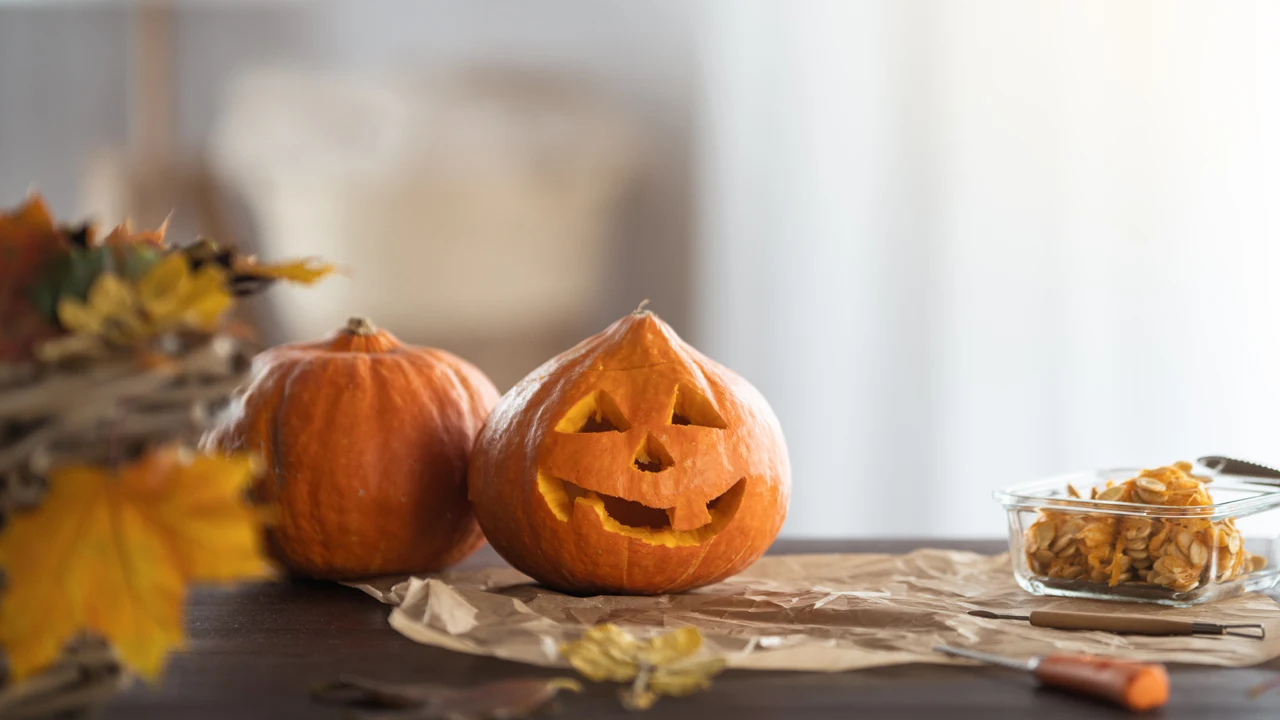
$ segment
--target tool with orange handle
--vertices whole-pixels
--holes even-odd
[[[1161,707],[1168,701],[1169,683],[1167,671],[1163,665],[1136,662],[1089,655],[1056,654],[1020,660],[959,648],[939,645],[933,649],[937,652],[1013,669],[1032,672],[1043,685],[1107,701],[1131,711],[1139,712]]]

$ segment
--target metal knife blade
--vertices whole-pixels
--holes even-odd
[[[1206,456],[1196,460],[1199,464],[1219,474],[1240,476],[1262,481],[1266,484],[1280,484],[1280,470],[1253,462],[1221,456]]]

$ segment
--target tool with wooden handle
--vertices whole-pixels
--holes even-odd
[[[1029,621],[1031,625],[1038,627],[1073,630],[1092,630],[1118,633],[1169,636],[1174,635],[1230,635],[1258,639],[1265,639],[1265,628],[1260,624],[1222,624],[1151,617],[1037,610],[1027,615],[1005,615],[983,610],[972,610],[967,614],[984,618]]]
[[[1020,660],[949,646],[935,646],[934,651],[1002,667],[1032,672],[1043,685],[1109,702],[1131,711],[1141,712],[1163,706],[1168,700],[1170,683],[1164,665],[1134,662],[1098,656],[1057,654]]]

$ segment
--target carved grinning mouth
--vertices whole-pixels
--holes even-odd
[[[560,521],[569,522],[576,504],[580,503],[596,512],[606,530],[643,541],[649,544],[676,547],[702,544],[717,534],[733,519],[741,503],[745,487],[745,478],[741,479],[726,491],[706,504],[711,521],[693,530],[676,530],[671,527],[671,509],[653,508],[637,502],[586,489],[569,481],[539,471],[537,479],[538,488],[548,506]]]

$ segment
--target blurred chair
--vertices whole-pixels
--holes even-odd
[[[570,79],[515,69],[465,68],[424,76],[363,76],[262,70],[239,83],[214,128],[208,161],[219,181],[234,190],[254,217],[257,248],[271,257],[322,255],[350,269],[350,277],[334,279],[304,293],[274,293],[281,336],[292,339],[322,335],[341,325],[348,315],[363,314],[409,341],[444,347],[473,359],[503,388],[581,336],[603,294],[611,242],[615,239],[622,200],[634,176],[639,147],[629,122],[587,88]]]
[[[202,157],[183,150],[179,137],[179,60],[175,45],[180,12],[201,6],[235,14],[243,11],[245,23],[254,17],[248,12],[266,6],[302,6],[309,0],[239,0],[231,4],[221,0],[61,0],[69,4],[118,6],[131,17],[128,42],[130,58],[124,89],[128,112],[126,141],[120,145],[100,148],[90,157],[81,180],[80,214],[111,225],[125,218],[141,227],[155,227],[172,216],[172,237],[188,242],[195,234],[209,234],[225,242],[234,240],[214,179]]]

